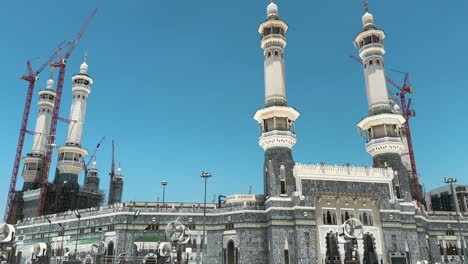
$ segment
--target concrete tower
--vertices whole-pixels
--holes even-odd
[[[92,166],[92,168],[90,168],[85,176],[85,180],[84,189],[88,191],[95,192],[99,192],[99,187],[100,181],[99,176],[99,172],[97,168],[97,164],[96,161],[93,161]]]
[[[355,45],[359,50],[359,55],[363,61],[364,73],[368,102],[368,116],[361,120],[357,125],[366,139],[366,151],[372,155],[374,167],[392,167],[394,171],[398,174],[394,179],[395,190],[397,197],[411,199],[410,190],[410,184],[408,171],[403,164],[400,155],[404,149],[404,144],[400,132],[405,120],[401,114],[397,105],[392,106],[388,94],[385,72],[384,61],[384,55],[385,51],[384,46],[385,33],[374,25],[374,20],[373,15],[369,13],[366,6],[365,14],[362,18],[363,30],[355,37]]]
[[[55,183],[64,184],[71,186],[78,186],[77,179],[79,174],[83,169],[83,159],[88,154],[87,150],[83,149],[81,144],[83,127],[84,126],[88,96],[91,91],[91,86],[93,83],[93,79],[88,75],[87,54],[85,54],[84,62],[80,65],[80,73],[76,74],[72,77],[72,86],[73,98],[70,113],[70,120],[67,137],[65,145],[58,148],[58,162],[56,174]]]
[[[266,196],[271,197],[285,197],[290,196],[296,191],[295,180],[293,174],[293,170],[294,162],[292,156],[291,150],[296,142],[296,136],[294,130],[294,123],[301,113],[291,107],[287,106],[285,79],[284,52],[286,44],[286,39],[285,34],[288,29],[288,25],[278,17],[278,6],[272,2],[267,6],[267,20],[260,24],[258,31],[262,35],[261,46],[264,51],[265,93],[265,108],[258,110],[255,114],[254,118],[259,124],[261,133],[259,143],[265,152],[264,173],[264,191]]]
[[[120,166],[120,164],[118,170],[117,168],[117,173],[114,177],[111,187],[112,188],[111,192],[112,194],[112,198],[111,196],[112,201],[109,201],[109,204],[120,203],[122,202],[122,198],[123,188],[124,178],[122,174],[122,170]]]
[[[42,174],[43,160],[47,151],[47,142],[52,118],[52,114],[55,101],[55,92],[53,89],[54,83],[52,76],[53,71],[51,71],[51,77],[47,82],[46,89],[39,91],[39,100],[38,102],[39,108],[33,141],[32,152],[23,157],[24,167],[22,174],[24,180],[23,191],[25,191],[39,188]]]

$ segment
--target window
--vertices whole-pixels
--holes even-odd
[[[373,61],[371,59],[369,62],[369,65],[373,65]]]
[[[95,233],[96,232],[96,228],[95,227],[91,227],[91,233]]]
[[[79,232],[80,234],[84,234],[85,233],[85,229],[84,228],[80,228]]]
[[[372,211],[370,210],[359,210],[359,219],[364,226],[373,226],[373,220]]]
[[[447,230],[446,233],[446,235],[451,236],[455,235],[455,234],[454,230]]]
[[[227,264],[235,264],[235,246],[233,241],[231,239],[227,244]]]
[[[159,230],[159,224],[152,224],[148,225],[145,229],[146,230]]]
[[[232,223],[229,223],[225,224],[225,229],[234,229],[234,224]]]
[[[341,211],[341,220],[343,224],[346,220],[347,220],[351,218],[354,218],[354,210],[352,209],[343,209],[339,210]]]
[[[64,230],[60,230],[59,233],[58,237],[59,236],[64,236],[65,235],[65,231]]]
[[[281,194],[286,194],[286,189],[285,180],[281,180]]]
[[[268,53],[267,57],[271,57],[271,52],[268,52]]]
[[[286,249],[284,251],[284,262],[285,264],[289,264],[290,263],[289,258],[289,251],[290,250]]]
[[[275,56],[279,56],[279,52],[277,51],[275,51]]]
[[[392,243],[392,249],[394,252],[398,251],[397,241],[396,239],[396,235],[392,235],[391,237]]]
[[[323,209],[323,223],[326,225],[335,225],[337,224],[336,215],[336,210],[334,209]]]
[[[108,231],[113,231],[115,227],[115,226],[111,224],[112,225],[108,225],[107,227]]]

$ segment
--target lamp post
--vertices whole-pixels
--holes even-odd
[[[133,254],[134,254],[133,250],[134,248],[135,228],[135,221],[139,216],[141,212],[140,210],[136,210],[133,215],[132,226],[132,239],[131,252],[130,257],[133,258]],[[133,264],[133,259],[132,262]]]
[[[163,208],[165,208],[165,187],[167,186],[168,182],[166,181],[161,181],[161,185],[163,186]]]
[[[74,213],[75,215],[78,219],[78,224],[76,236],[75,247],[75,256],[74,254],[75,260],[76,260],[78,256],[77,255],[77,247],[79,235],[80,229],[80,224],[81,216],[79,212],[77,211],[79,210],[74,210]]]
[[[203,171],[201,175],[202,178],[204,178],[204,199],[203,218],[203,224],[202,243],[202,250],[203,254],[202,259],[202,264],[206,263],[206,248],[205,244],[206,220],[206,201],[207,183],[207,179],[213,176],[212,175],[212,174],[208,172]]]
[[[49,224],[48,233],[48,237],[47,254],[47,260],[50,264],[50,255],[51,255],[50,253],[52,248],[50,238],[51,227],[52,223],[50,219],[45,215],[44,216],[48,222]]]
[[[453,183],[457,183],[457,179],[453,178],[444,178],[444,182],[450,184],[450,191],[455,209],[457,222],[458,226],[458,230],[460,238],[460,244],[459,255],[461,262],[465,264],[464,257],[466,257],[465,249],[465,243],[463,235],[461,231],[460,222],[461,213],[460,212],[458,201],[456,193],[454,189]]]
[[[63,261],[64,250],[63,250],[64,234],[64,228],[62,224],[61,223],[57,223],[61,229],[62,231],[61,249],[61,252],[60,263],[64,262]]]

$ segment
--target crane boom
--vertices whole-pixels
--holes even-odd
[[[33,92],[37,78],[37,77],[47,65],[49,65],[57,55],[55,51],[44,64],[40,67],[34,72],[33,72],[31,63],[28,59],[27,63],[28,75],[24,75],[19,79],[24,80],[29,82],[27,94],[25,103],[23,113],[20,131],[19,136],[11,178],[10,183],[8,194],[7,203],[4,215],[4,222],[7,222],[11,212],[12,206],[13,201],[15,193],[17,179],[24,143],[25,135],[27,131],[27,127],[31,105]]]
[[[54,108],[52,114],[52,120],[49,134],[47,151],[45,159],[43,163],[42,175],[41,180],[41,188],[37,213],[38,217],[44,214],[44,210],[47,190],[48,176],[50,168],[53,151],[53,147],[55,143],[57,124],[59,117],[59,113],[64,80],[65,75],[66,63],[73,50],[81,39],[89,24],[96,14],[98,9],[94,9],[83,25],[77,36],[65,54],[65,56],[61,58],[62,50],[60,47],[57,51],[57,53],[60,59],[59,62],[53,63],[52,66],[60,68],[56,92]]]

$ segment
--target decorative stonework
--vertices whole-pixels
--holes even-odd
[[[285,147],[290,149],[294,146],[296,142],[296,135],[288,131],[280,131],[276,130],[271,132],[263,133],[261,136],[259,140],[259,145],[265,150],[275,147]]]
[[[366,151],[373,156],[373,157],[381,154],[390,153],[394,153],[399,154],[404,150],[404,146],[403,142],[401,138],[389,137],[383,137],[385,138],[373,139],[366,144]]]

